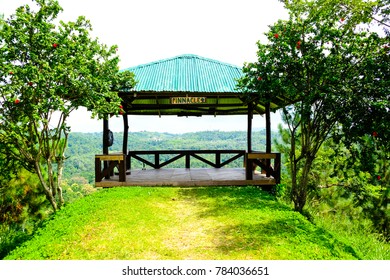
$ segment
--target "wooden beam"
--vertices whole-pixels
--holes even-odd
[[[120,161],[124,160],[124,155],[122,154],[114,154],[106,155],[108,154],[104,154],[100,155],[95,155],[95,159],[100,159],[102,161]]]
[[[252,104],[248,104],[248,110],[247,127],[247,151],[248,153],[252,152],[252,127],[253,111]]]
[[[105,140],[109,130],[109,119],[108,121],[109,116],[107,116],[106,119],[103,119],[103,140],[102,138],[103,144],[103,154],[108,154],[109,152],[109,148]]]
[[[253,172],[252,167],[253,163],[252,160],[247,158],[247,154],[252,152],[252,126],[253,112],[253,108],[252,103],[249,103],[248,106],[247,128],[247,153],[245,157],[245,166],[246,180],[252,180],[253,178]]]
[[[266,106],[266,113],[265,111],[266,119],[266,153],[271,153],[271,124],[270,107],[270,103],[267,103]]]
[[[270,103],[269,101],[266,105],[266,113],[265,111],[266,117],[266,153],[271,153],[271,124],[270,107]],[[266,176],[269,177],[271,176],[270,171],[271,163],[270,159],[266,159],[266,163],[267,171]]]
[[[236,155],[220,164],[220,167],[222,167],[238,159],[239,158],[244,156],[245,158],[245,153],[240,153]]]
[[[180,154],[160,164],[159,165],[160,168],[165,166],[185,156],[185,154]]]
[[[248,153],[247,157],[249,158],[247,159],[274,159],[278,156],[277,155],[276,153]]]
[[[108,135],[109,127],[109,117],[108,114],[104,120],[103,118],[103,132],[102,136],[103,146],[102,144],[103,150],[103,154],[108,155],[109,153],[109,148],[107,144],[105,139],[107,138],[106,135]],[[108,167],[108,163],[109,162],[105,161],[103,163],[103,168],[105,171]],[[108,179],[111,177],[108,175],[104,178]]]
[[[214,163],[200,156],[195,153],[191,152],[190,155],[195,158],[215,168],[217,168],[217,165]]]
[[[123,141],[122,150],[123,154],[127,155],[128,149],[128,133],[129,129],[128,120],[128,116],[126,112],[124,115],[123,113],[123,124],[124,128]]]
[[[175,108],[170,110],[164,111],[166,110],[161,110],[161,115],[178,115],[178,113],[182,113],[188,110],[188,115],[191,115],[191,113],[195,114],[208,115],[246,115],[248,111],[247,108],[243,107],[242,108],[236,109],[227,109],[213,110],[211,112],[208,108],[202,109],[197,108],[193,109],[183,108]],[[129,116],[130,115],[141,115],[156,116],[156,112],[155,109],[147,108],[149,109],[136,108],[134,107],[128,111]]]
[[[133,154],[132,153],[131,157],[151,167],[155,169],[157,169],[156,165],[153,163],[143,158],[138,156],[139,155]]]

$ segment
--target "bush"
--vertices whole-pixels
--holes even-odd
[[[49,213],[48,209],[48,205],[44,195],[41,190],[36,175],[29,172],[23,169],[17,171],[15,175],[9,178],[3,177],[0,178],[0,222],[3,224],[10,225],[14,224],[21,225],[25,230],[29,220],[30,221],[40,221],[47,217]]]
[[[67,203],[71,203],[78,199],[79,199],[88,195],[96,191],[96,189],[91,185],[87,183],[79,184],[75,183],[69,184],[67,182],[63,182],[62,186],[63,192],[63,196],[66,204]]]
[[[21,244],[29,239],[32,235],[27,233],[27,232],[22,230],[20,226],[15,225],[13,226],[3,224],[1,225],[0,226],[0,259],[2,259],[10,252]]]

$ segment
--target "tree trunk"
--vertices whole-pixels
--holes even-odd
[[[58,208],[61,208],[64,203],[62,188],[61,186],[62,178],[64,163],[63,159],[60,159],[57,164],[58,164],[57,185],[56,183],[57,190],[57,194],[59,202]]]
[[[52,193],[51,188],[47,186],[47,184],[42,174],[41,168],[38,161],[35,161],[35,169],[38,175],[41,185],[46,197],[50,203],[54,211],[57,211],[58,209],[57,204],[55,198]]]
[[[291,198],[294,204],[294,210],[298,212],[302,213],[304,207],[306,203],[307,197],[307,190],[309,179],[309,174],[314,158],[309,154],[304,152],[309,149],[306,139],[302,139],[302,146],[300,152],[300,154],[297,158],[296,143],[296,136],[294,128],[293,130],[290,130],[291,140],[291,146],[289,158],[290,158],[291,176]],[[302,174],[298,177],[298,173],[302,168]],[[304,162],[302,165],[302,160]]]
[[[305,158],[305,162],[304,166],[302,170],[302,173],[300,177],[299,184],[296,185],[296,194],[294,202],[294,207],[295,211],[302,213],[302,212],[307,200],[307,194],[309,179],[309,173],[314,159],[309,156]]]
[[[296,150],[295,139],[295,132],[294,130],[290,130],[291,134],[290,133],[291,139],[290,151],[289,156],[290,162],[291,182],[292,186],[291,187],[291,199],[295,204],[296,191],[297,187],[297,182],[296,178],[297,174],[297,162],[295,154],[296,154],[295,148]]]
[[[53,170],[52,163],[51,159],[48,159],[47,161],[48,175],[49,179],[48,181],[49,185],[49,189],[50,189],[54,198],[56,195],[56,190],[55,186]]]
[[[65,156],[65,151],[67,147],[68,138],[69,132],[68,134],[65,130],[64,132],[64,141],[61,145],[60,143],[58,148],[60,149],[59,154],[57,158],[57,183],[56,181],[57,194],[59,203],[58,208],[61,208],[64,203],[64,201],[62,189],[61,185],[64,166]]]

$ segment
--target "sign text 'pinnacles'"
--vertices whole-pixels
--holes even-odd
[[[186,96],[188,97],[171,97],[170,99],[170,103],[173,104],[199,104],[206,103],[206,97],[190,97]]]

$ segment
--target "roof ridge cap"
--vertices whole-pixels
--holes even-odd
[[[129,70],[137,68],[141,68],[151,66],[157,64],[163,63],[169,61],[176,60],[182,58],[194,58],[214,63],[231,67],[236,68],[241,70],[241,67],[228,63],[213,59],[208,58],[201,56],[193,54],[182,54],[172,57],[158,60],[147,63],[142,64],[135,66],[126,68],[122,70]]]

